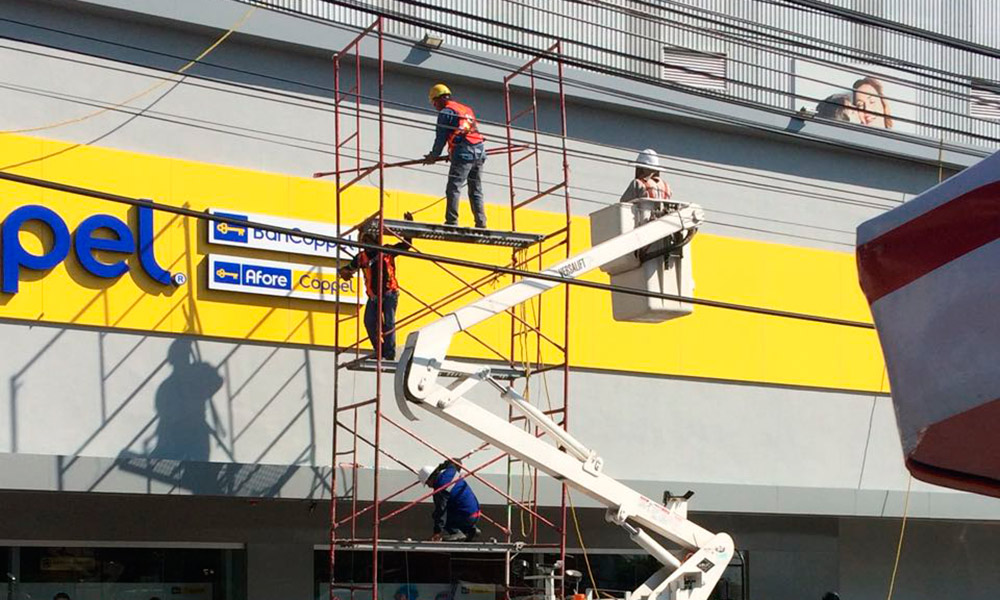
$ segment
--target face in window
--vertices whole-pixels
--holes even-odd
[[[854,92],[854,97],[855,105],[858,110],[858,114],[861,124],[871,127],[885,128],[885,120],[884,116],[885,110],[883,100],[874,86],[870,84],[865,83],[856,88]]]

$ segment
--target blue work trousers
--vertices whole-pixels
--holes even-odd
[[[394,290],[383,293],[382,300],[382,360],[395,360],[395,318],[399,292]],[[369,297],[366,306],[364,316],[364,324],[373,348],[377,350],[379,316],[378,297]]]
[[[462,186],[467,182],[470,203],[474,217],[476,228],[486,228],[486,219],[481,175],[486,156],[480,152],[478,157],[471,160],[464,160],[453,157],[450,167],[446,189],[447,206],[445,224],[458,225],[459,205],[460,194]]]

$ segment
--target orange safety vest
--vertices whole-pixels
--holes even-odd
[[[657,178],[649,177],[644,179],[637,179],[644,189],[645,193],[645,198],[666,200],[672,196],[671,191],[667,183],[663,179]]]
[[[485,139],[482,134],[478,131],[476,117],[472,109],[464,105],[453,100],[448,100],[444,107],[454,111],[458,117],[458,122],[457,127],[448,135],[447,142],[450,156],[453,152],[460,137],[464,137],[465,141],[471,145],[482,143]]]
[[[369,298],[376,298],[379,294],[375,291],[378,274],[376,273],[377,259],[370,258],[366,250],[363,250],[358,254],[359,264],[364,271],[364,276],[367,294]],[[383,288],[383,293],[394,291],[399,289],[395,271],[395,256],[387,253],[382,253],[382,259],[386,279]]]

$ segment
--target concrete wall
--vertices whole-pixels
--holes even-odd
[[[13,358],[0,364],[0,378],[8,382],[0,396],[0,450],[10,453],[9,488],[329,498],[323,479],[329,471],[332,437],[333,355],[329,351],[10,323],[0,325],[0,352]],[[651,497],[687,486],[699,493],[697,509],[708,511],[882,516],[899,514],[907,481],[889,399],[877,396],[754,385],[580,371],[571,376],[571,420],[573,433],[604,456],[607,474],[631,483]],[[997,501],[917,483],[910,501],[910,515],[953,518],[996,515]],[[409,423],[388,396],[383,404],[386,415],[451,456],[461,455],[480,441],[431,416]],[[383,424],[383,450],[412,467],[439,462],[439,456],[390,424]],[[342,403],[360,402],[375,395],[373,375],[344,370],[340,379]],[[362,498],[370,497],[375,454],[361,441],[357,460],[363,467],[357,484]],[[387,490],[409,483],[413,476],[387,456],[382,458]],[[561,378],[550,374],[547,383],[536,377],[532,391],[535,397],[562,397]],[[485,388],[472,396],[498,414],[506,414],[505,404]],[[360,410],[357,430],[364,440],[374,440],[373,413]],[[558,488],[547,483],[540,488],[540,502],[558,505]],[[506,466],[502,460],[486,471],[502,487]],[[30,468],[43,455],[53,456],[53,471]],[[354,439],[342,428],[339,451],[349,451]],[[470,466],[489,460],[495,452],[486,450],[469,459]],[[354,479],[341,476],[338,494],[348,493]],[[352,416],[344,414],[340,421],[353,429]],[[248,472],[239,465],[262,465]],[[392,389],[388,375],[382,389]]]

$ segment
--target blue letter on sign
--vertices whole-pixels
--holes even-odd
[[[153,280],[164,285],[170,285],[172,281],[170,273],[164,269],[157,263],[154,252],[154,241],[155,237],[152,208],[145,206],[139,206],[138,211],[139,249],[140,262],[143,269]]]
[[[70,234],[64,221],[55,213],[49,209],[38,205],[28,205],[13,211],[4,221],[0,235],[3,250],[2,265],[2,291],[6,293],[17,293],[21,267],[36,270],[50,269],[66,258],[70,244]],[[53,234],[53,247],[40,255],[29,254],[20,243],[19,233],[24,223],[29,221],[38,221],[46,224]]]
[[[114,217],[102,214],[98,214],[85,219],[75,231],[74,247],[76,255],[82,266],[89,272],[98,277],[105,278],[116,278],[127,272],[129,268],[123,259],[109,264],[99,261],[93,254],[93,250],[101,250],[107,252],[121,254],[131,254],[135,249],[135,241],[132,232],[124,222]],[[94,233],[100,229],[108,229],[115,235],[112,239],[95,237]]]

